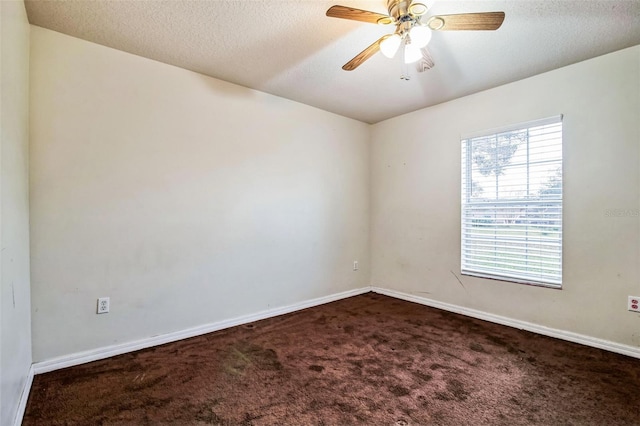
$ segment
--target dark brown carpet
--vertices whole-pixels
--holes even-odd
[[[463,424],[627,425],[640,423],[640,360],[562,341],[370,293],[282,316],[104,360],[36,376],[24,419],[24,425],[172,424],[315,425],[360,424],[374,425]]]

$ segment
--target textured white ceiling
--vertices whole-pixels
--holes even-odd
[[[50,1],[26,0],[28,18],[32,24],[286,98],[369,123],[373,123],[411,111],[436,104],[640,43],[640,0],[540,0],[436,0],[429,14],[502,11],[506,13],[505,22],[498,31],[480,31],[434,32],[429,48],[437,65],[425,73],[414,72],[411,81],[400,80],[400,59],[388,59],[378,54],[353,71],[342,71],[341,66],[382,35],[393,31],[390,27],[326,17],[325,12],[333,3],[385,13],[385,0],[172,0],[168,1],[76,0]]]

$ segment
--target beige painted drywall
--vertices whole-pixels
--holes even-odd
[[[0,284],[1,289],[0,298],[1,325],[0,332],[0,425],[12,425],[17,412],[21,394],[27,381],[31,362],[30,286],[29,249],[28,145],[29,131],[29,26],[24,5],[21,1],[0,1],[0,196]]]
[[[37,27],[31,29],[31,180],[33,360],[37,361],[176,331],[365,286],[369,284],[369,125],[331,113]],[[111,313],[95,315],[97,297],[110,296]],[[360,261],[360,271],[352,271],[352,260]]]
[[[532,323],[634,346],[640,346],[640,315],[626,311],[627,295],[640,295],[640,219],[637,214],[640,204],[640,46],[631,48],[382,122],[372,127],[372,284],[444,302]],[[468,133],[564,113],[564,211],[563,290],[557,290],[489,280],[460,275],[460,135]],[[625,217],[607,217],[606,209],[623,209],[629,211]]]

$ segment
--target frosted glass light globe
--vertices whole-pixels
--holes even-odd
[[[420,48],[424,47],[428,44],[431,39],[431,31],[428,27],[415,25],[409,32],[409,35],[411,39],[412,44],[413,44]]]
[[[416,45],[412,43],[410,44],[406,44],[405,49],[404,57],[404,61],[407,65],[408,64],[415,62],[421,59],[422,58],[422,54],[420,48]]]
[[[401,43],[401,39],[400,35],[396,34],[392,34],[380,42],[380,50],[385,57],[389,58],[393,58],[395,55]]]

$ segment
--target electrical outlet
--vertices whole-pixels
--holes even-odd
[[[101,297],[103,298],[98,298],[97,305],[97,314],[100,314],[109,313],[110,305],[110,298],[108,297]]]
[[[640,312],[640,297],[638,296],[628,296],[628,310],[631,311],[636,312]]]
[[[353,264],[353,271],[358,271],[358,261],[354,261]]]

